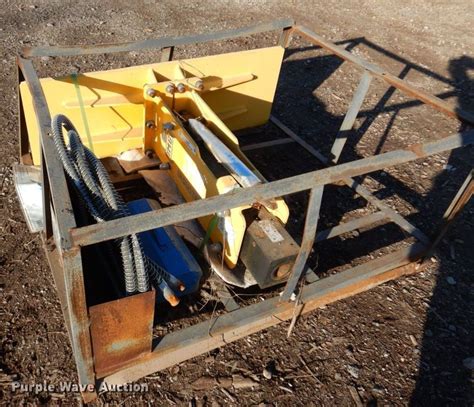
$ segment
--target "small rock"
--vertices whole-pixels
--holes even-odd
[[[241,389],[252,388],[260,386],[261,385],[257,382],[249,378],[244,377],[241,375],[233,375],[232,378],[232,382],[234,389]]]
[[[465,359],[464,358],[463,363],[464,367],[470,370],[474,370],[474,357],[470,357]]]
[[[208,390],[212,388],[217,384],[215,378],[207,376],[203,376],[194,381],[191,385],[194,390]]]
[[[385,391],[384,388],[378,385],[376,385],[372,388],[372,392],[379,395],[383,395]]]
[[[179,373],[180,369],[181,368],[177,365],[174,365],[171,369],[171,371],[173,375],[177,375]]]
[[[54,27],[54,23],[47,23],[46,26],[49,27]]]
[[[348,373],[354,378],[357,379],[359,378],[359,369],[358,367],[353,365],[351,365],[347,366],[347,368]]]
[[[446,280],[448,283],[448,284],[452,285],[456,285],[456,281],[452,276],[448,276],[446,279]]]
[[[266,379],[270,380],[273,376],[272,372],[266,368],[264,368],[263,373],[263,375]]]
[[[276,368],[276,363],[273,359],[266,364],[266,365],[263,371],[263,376],[267,379],[269,380],[277,373]]]

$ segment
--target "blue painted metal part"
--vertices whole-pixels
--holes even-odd
[[[192,255],[190,251],[173,226],[167,226],[161,228],[139,233],[140,239],[146,256],[168,271],[171,274],[183,282],[186,288],[183,292],[176,292],[177,297],[181,297],[191,293],[197,291],[202,274],[202,270]],[[132,214],[138,214],[154,210],[147,199],[141,199],[127,203],[129,209]],[[161,293],[157,292],[157,301],[161,302],[165,301]]]

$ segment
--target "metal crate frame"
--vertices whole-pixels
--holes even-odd
[[[378,78],[409,96],[465,123],[474,124],[474,114],[454,108],[441,99],[416,88],[399,78],[332,43],[306,28],[295,24],[292,20],[285,19],[245,28],[186,37],[165,37],[160,39],[112,45],[66,47],[28,48],[17,58],[18,70],[18,82],[26,81],[33,96],[35,111],[39,126],[41,145],[44,215],[45,227],[41,233],[49,265],[52,270],[76,361],[79,383],[91,386],[81,394],[86,402],[97,397],[96,386],[98,382],[95,374],[81,259],[81,247],[127,235],[174,224],[179,221],[193,219],[235,207],[307,190],[310,194],[301,247],[289,279],[282,294],[260,303],[241,308],[234,306],[234,310],[187,328],[169,334],[153,342],[152,352],[102,379],[106,384],[120,384],[129,382],[229,343],[250,334],[293,318],[297,307],[298,315],[369,289],[400,276],[413,273],[423,268],[424,260],[441,238],[472,195],[474,186],[472,170],[443,216],[438,232],[432,239],[378,199],[352,177],[358,176],[474,143],[474,131],[470,130],[433,141],[337,165],[338,159],[373,78]],[[51,134],[50,115],[40,82],[32,63],[31,57],[52,56],[63,56],[161,49],[162,61],[170,60],[175,46],[222,40],[262,33],[269,31],[280,31],[279,44],[287,48],[293,34],[297,34],[312,43],[351,63],[362,71],[361,79],[332,148],[332,157],[328,159],[273,116],[270,120],[287,134],[288,138],[257,144],[245,149],[259,148],[290,142],[298,143],[324,164],[326,168],[248,188],[222,195],[80,228],[76,227],[64,172],[55,150]],[[306,261],[314,243],[382,221],[394,222],[417,240],[410,246],[302,287],[297,304],[290,299],[304,273]],[[323,190],[330,182],[349,186],[359,195],[379,209],[376,213],[338,225],[330,229],[316,233]],[[19,94],[20,157],[23,164],[30,164],[28,139],[21,98]],[[53,237],[53,219],[57,227],[59,239]]]

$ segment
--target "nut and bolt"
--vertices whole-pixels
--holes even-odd
[[[175,85],[172,83],[171,83],[167,85],[165,90],[166,90],[167,93],[171,93],[171,94],[175,93],[176,89]]]
[[[204,85],[203,81],[199,79],[199,80],[196,81],[194,85],[195,88],[202,91],[204,89]]]
[[[177,86],[177,89],[179,93],[181,93],[185,92],[186,89],[184,84],[183,83],[179,83]]]
[[[154,158],[155,154],[155,153],[152,149],[148,149],[145,151],[145,155],[150,159]]]
[[[146,94],[150,97],[155,97],[157,93],[155,89],[149,88],[148,88],[146,92]]]
[[[152,120],[147,120],[145,124],[148,129],[155,129],[156,127],[155,122]]]
[[[160,163],[159,165],[159,169],[162,170],[169,170],[170,168],[170,163],[168,162],[164,163]]]

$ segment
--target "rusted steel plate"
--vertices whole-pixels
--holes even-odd
[[[84,246],[131,234],[145,231],[208,215],[220,211],[255,202],[295,193],[351,177],[361,175],[404,163],[474,143],[474,130],[452,135],[436,141],[425,143],[415,152],[409,146],[405,149],[393,151],[291,177],[234,191],[226,194],[189,202],[174,206],[83,227],[71,229],[71,233],[74,245]]]
[[[89,307],[94,364],[97,378],[101,378],[118,370],[143,355],[151,351],[155,298],[155,290]]]

